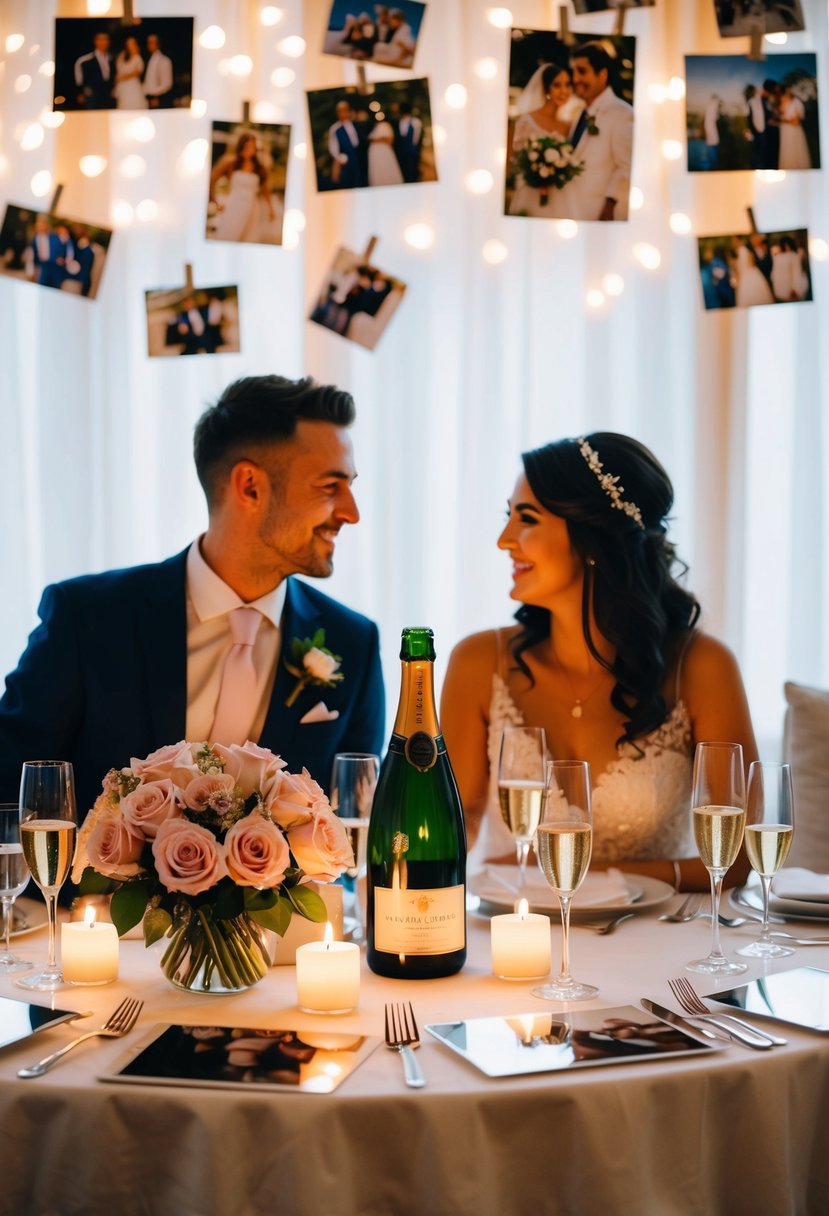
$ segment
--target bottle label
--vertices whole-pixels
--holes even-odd
[[[445,754],[446,750],[445,742],[442,735],[435,737],[424,731],[416,731],[407,737],[397,734],[392,734],[389,745],[389,751],[403,755],[407,762],[421,772],[425,772],[432,768],[440,755]]]
[[[465,944],[465,888],[462,884],[457,886],[433,889],[374,888],[374,946],[377,951],[400,955],[435,955],[449,953],[463,949]]]

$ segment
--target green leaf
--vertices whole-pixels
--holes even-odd
[[[81,895],[102,894],[109,894],[118,886],[114,881],[97,872],[92,867],[88,866],[84,870],[78,887]]]
[[[277,894],[271,889],[260,890],[248,887],[244,889],[244,907],[246,911],[263,911],[274,907],[277,902]]]
[[[145,946],[148,947],[161,938],[168,932],[172,925],[172,916],[161,907],[147,909],[143,919],[143,930]]]
[[[322,648],[325,641],[325,632],[324,628],[319,628],[314,634],[310,641],[310,648]]]
[[[110,911],[119,936],[122,936],[141,921],[146,911],[149,898],[148,884],[144,882],[131,882],[123,884],[112,896]]]
[[[325,903],[318,893],[307,886],[299,885],[289,889],[286,893],[287,897],[299,913],[307,919],[313,922],[321,922],[327,919],[327,911]]]
[[[280,897],[272,907],[258,910],[253,910],[248,913],[256,923],[272,931],[281,937],[285,934],[290,923],[292,915],[292,908],[290,903],[287,899]]]

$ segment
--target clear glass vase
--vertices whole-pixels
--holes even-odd
[[[222,994],[244,991],[262,980],[268,973],[270,961],[261,928],[245,913],[226,919],[214,918],[209,907],[190,910],[181,918],[176,917],[169,941],[161,962],[163,974],[178,988],[191,992]]]

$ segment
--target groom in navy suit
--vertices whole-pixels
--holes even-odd
[[[358,122],[351,104],[348,100],[342,99],[337,103],[336,110],[337,121],[330,127],[328,137],[328,148],[331,159],[331,179],[333,188],[341,189],[363,187],[368,184],[368,156],[364,125]]]
[[[39,610],[40,619],[0,702],[0,801],[16,801],[22,761],[35,758],[69,759],[74,765],[80,819],[93,804],[106,772],[176,740],[255,741],[281,755],[294,772],[304,767],[327,789],[335,752],[380,752],[384,729],[384,698],[376,624],[292,576],[324,578],[332,573],[335,544],[340,528],[360,519],[351,488],[356,471],[348,429],[355,415],[350,394],[307,378],[295,382],[275,375],[244,378],[231,384],[195,426],[195,463],[208,503],[209,527],[186,551],[159,563],[76,578],[45,588]],[[239,607],[256,610],[256,632],[251,653],[255,677],[236,739],[215,739],[211,730],[224,694],[225,664],[236,640],[231,616]],[[339,657],[342,679],[327,687],[319,678],[300,681],[291,641],[309,639],[324,629],[319,645]]]

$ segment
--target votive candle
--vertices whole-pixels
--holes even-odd
[[[549,974],[551,963],[551,938],[550,921],[547,916],[529,913],[527,900],[521,899],[518,912],[491,917],[491,953],[493,973],[501,978],[515,980],[540,978]]]
[[[61,926],[61,966],[65,982],[83,985],[98,985],[112,982],[118,978],[119,942],[117,931],[112,923],[96,922],[94,907],[89,906],[86,910],[84,922],[64,922]]]
[[[324,941],[310,942],[296,947],[296,962],[298,1005],[304,1012],[335,1014],[351,1012],[358,1005],[360,981],[360,949],[356,943],[334,941],[330,922],[326,927]]]

